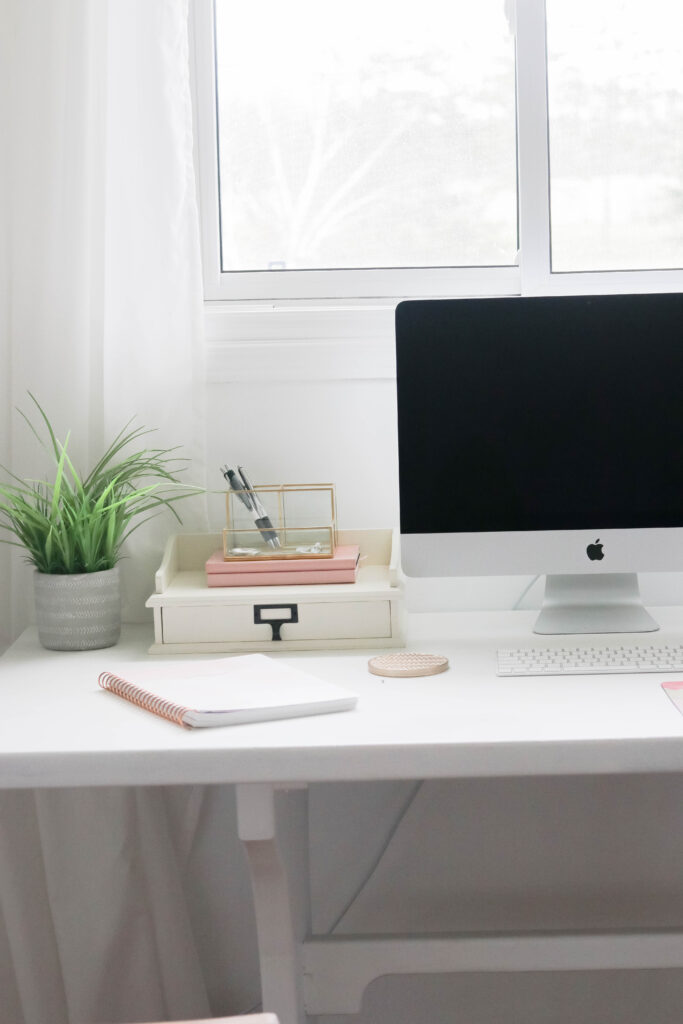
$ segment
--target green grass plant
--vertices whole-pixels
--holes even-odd
[[[113,568],[120,559],[122,546],[131,533],[165,507],[181,522],[174,505],[178,500],[199,493],[201,489],[183,485],[177,476],[187,461],[176,456],[177,448],[167,449],[140,447],[141,439],[153,431],[143,427],[131,428],[130,421],[116,436],[97,463],[85,477],[77,471],[68,454],[69,434],[63,444],[58,440],[47,416],[33,395],[29,394],[43,422],[44,438],[24,412],[20,412],[38,441],[55,463],[54,480],[25,480],[6,470],[10,482],[0,482],[0,528],[9,531],[16,539],[1,538],[26,550],[27,558],[41,573],[54,574],[90,573]]]

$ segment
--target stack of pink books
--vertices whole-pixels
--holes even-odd
[[[272,586],[331,583],[355,583],[359,558],[359,545],[342,545],[337,547],[331,557],[309,558],[235,560],[225,561],[221,550],[217,551],[205,562],[207,582],[209,587]]]

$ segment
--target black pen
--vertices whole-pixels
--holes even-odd
[[[238,467],[240,476],[226,465],[221,468],[222,475],[236,493],[239,498],[252,517],[264,540],[271,548],[279,548],[281,544],[277,533],[274,529],[271,521],[240,467]]]
[[[266,511],[254,490],[247,477],[243,467],[237,466],[238,472],[253,504],[254,513],[257,517],[255,522],[269,546],[276,548],[281,547],[280,540]]]

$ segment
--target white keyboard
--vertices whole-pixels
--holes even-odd
[[[683,672],[683,645],[648,645],[629,646],[616,644],[609,646],[552,648],[548,647],[538,647],[514,649],[499,649],[497,675],[502,676],[563,675],[586,675],[612,673],[640,673]]]

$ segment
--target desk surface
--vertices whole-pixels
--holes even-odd
[[[536,639],[530,630],[536,613],[519,611],[414,616],[409,627],[409,649],[448,655],[452,667],[440,676],[414,679],[382,679],[367,672],[368,651],[285,653],[277,656],[358,692],[360,699],[356,710],[329,715],[188,732],[99,689],[96,678],[102,669],[125,673],[131,662],[144,660],[151,640],[151,627],[125,627],[121,644],[107,650],[74,653],[48,652],[39,646],[34,630],[26,631],[0,660],[0,786],[4,788],[98,785],[245,782],[299,782],[482,776],[683,771],[683,718],[660,688],[669,675],[630,675],[499,679],[495,674],[495,648],[537,643],[586,644],[587,638]],[[662,642],[683,640],[683,609],[655,609],[663,629],[647,638]],[[622,639],[637,644],[636,636]]]

